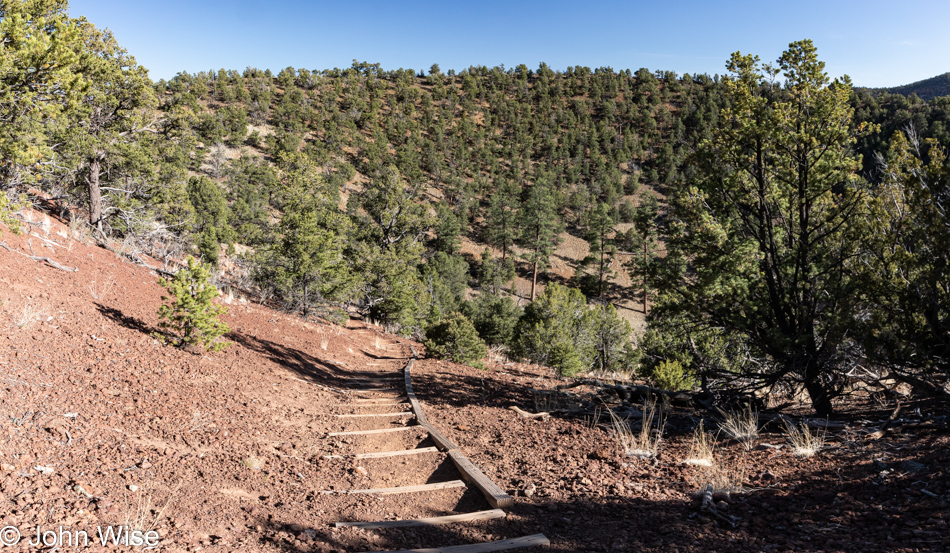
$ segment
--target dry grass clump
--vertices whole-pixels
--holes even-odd
[[[632,368],[623,368],[625,369],[613,370],[593,370],[578,376],[583,377],[604,380],[608,380],[628,382],[632,382],[636,376],[635,370]]]
[[[153,505],[153,493],[139,493],[133,505],[127,501],[124,525],[127,529],[137,530],[144,533],[151,531],[158,527],[164,516],[166,510],[174,499],[182,484],[181,480],[176,487],[169,493],[164,505],[159,508],[157,504]]]
[[[715,452],[716,444],[715,439],[711,433],[706,433],[701,420],[699,426],[694,430],[689,452],[684,464],[693,466],[712,467],[715,463]]]
[[[30,327],[40,320],[41,320],[44,314],[40,307],[32,303],[32,301],[28,301],[21,310],[14,314],[13,319],[14,325],[18,328],[25,329]]]
[[[507,354],[507,348],[502,345],[496,345],[489,348],[487,358],[489,362],[500,364],[509,364],[511,361]]]
[[[704,490],[710,485],[714,494],[730,494],[743,493],[745,490],[743,485],[746,480],[746,467],[738,462],[727,466],[720,463],[715,463],[709,467],[704,467],[700,475],[699,482],[699,489]]]
[[[813,434],[804,421],[797,425],[788,419],[784,417],[782,419],[784,424],[786,437],[790,443],[793,455],[806,458],[811,457],[823,448],[825,437],[825,430],[819,429]]]
[[[108,277],[101,277],[97,270],[94,276],[94,280],[91,281],[88,287],[93,298],[98,301],[106,299],[111,293],[115,284],[114,277],[111,273]]]
[[[611,427],[626,456],[642,458],[651,458],[656,455],[661,441],[666,421],[665,415],[660,412],[654,399],[644,400],[642,418],[639,432],[635,432],[631,429],[628,419],[620,419],[612,410],[608,410],[611,420]]]
[[[746,449],[752,449],[755,439],[759,436],[758,414],[750,405],[739,411],[728,411],[719,410],[722,416],[722,420],[719,424],[720,429],[729,437],[742,443]]]

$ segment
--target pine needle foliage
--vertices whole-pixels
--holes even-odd
[[[218,290],[211,282],[211,273],[208,267],[189,257],[186,268],[182,269],[171,279],[160,279],[159,283],[168,291],[169,295],[161,297],[166,303],[159,308],[160,327],[166,330],[175,346],[180,347],[195,345],[203,347],[208,351],[219,351],[229,344],[217,339],[231,330],[218,318],[227,311],[223,306],[215,305],[213,301],[219,294]]]

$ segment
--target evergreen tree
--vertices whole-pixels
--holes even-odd
[[[596,281],[595,291],[598,297],[603,295],[605,281],[612,276],[610,265],[612,257],[617,252],[613,237],[615,220],[611,217],[609,204],[599,203],[591,214],[589,225],[585,234],[590,248],[590,254],[582,261],[581,266],[594,266]]]
[[[500,183],[496,192],[491,198],[486,216],[486,228],[485,239],[488,244],[502,251],[502,261],[506,261],[510,249],[517,239],[518,233],[518,196],[520,191],[517,185],[512,181],[505,179]]]
[[[597,357],[592,314],[583,295],[579,290],[552,283],[527,307],[515,330],[515,353],[529,359],[534,362],[552,367],[566,377],[591,369]]]
[[[437,251],[452,255],[456,254],[460,250],[461,244],[461,240],[460,235],[462,228],[458,217],[449,206],[443,203],[436,204],[436,218],[434,247]]]
[[[159,307],[160,327],[171,332],[176,346],[200,345],[210,351],[216,351],[225,348],[228,343],[216,341],[219,337],[230,331],[226,324],[220,321],[219,317],[226,312],[226,308],[214,304],[213,300],[220,294],[212,283],[210,269],[188,256],[186,267],[178,271],[172,279],[160,279],[158,283],[167,289],[169,295],[161,298],[168,303]]]
[[[433,221],[414,188],[410,188],[395,168],[390,166],[359,193],[350,194],[349,211],[355,223],[354,241],[350,258],[359,276],[357,305],[365,315],[375,320],[397,326],[404,334],[420,328],[428,314],[426,308],[430,302],[425,285],[417,268],[422,259],[425,233],[431,228]]]
[[[113,210],[122,210],[123,196],[146,196],[151,192],[130,190],[129,183],[137,179],[152,180],[156,168],[149,149],[150,138],[146,133],[153,130],[157,120],[152,113],[157,103],[147,70],[136,63],[134,58],[118,45],[111,32],[100,30],[84,19],[77,22],[84,43],[79,52],[77,68],[90,83],[79,104],[55,131],[56,137],[68,146],[63,151],[78,167],[87,192],[90,224],[102,232],[105,213],[103,206],[103,187],[107,188],[114,193]]]
[[[548,176],[543,176],[536,181],[527,192],[527,198],[519,212],[519,220],[521,232],[518,238],[518,244],[528,250],[525,258],[532,266],[532,277],[531,300],[535,301],[538,273],[546,268],[549,258],[559,243],[562,226],[557,210],[553,187],[548,181]]]
[[[63,114],[69,114],[74,110],[89,84],[78,71],[77,64],[83,38],[78,22],[68,17],[66,2],[61,0],[37,0],[28,2],[15,0],[1,0],[0,5],[0,73],[2,84],[0,88],[0,187],[5,189],[34,181],[39,168],[37,162],[48,160],[52,154],[45,132],[45,125]]]
[[[306,317],[314,310],[325,310],[329,303],[348,299],[352,279],[344,254],[346,244],[340,239],[350,231],[349,219],[336,209],[312,198],[295,199],[288,204],[277,228],[279,239],[274,246],[272,254],[265,259],[266,263],[262,268],[265,281],[275,286],[289,305]]]
[[[945,150],[933,138],[921,144],[917,135],[896,131],[886,155],[880,156],[878,169],[885,178],[872,197],[872,216],[868,218],[868,245],[862,260],[868,271],[868,286],[864,291],[865,304],[859,309],[865,316],[861,320],[867,357],[890,369],[891,375],[911,384],[920,391],[939,394],[950,371],[950,235],[950,167]]]
[[[500,295],[504,287],[509,286],[514,281],[516,274],[514,264],[510,259],[506,260],[497,259],[491,256],[489,249],[485,248],[482,253],[481,260],[478,270],[478,285],[484,291],[496,296]]]
[[[728,65],[731,75],[725,82],[732,107],[723,111],[714,139],[704,144],[706,178],[675,193],[674,201],[675,224],[668,247],[689,262],[693,272],[666,289],[660,315],[686,310],[698,324],[744,335],[752,354],[769,369],[746,373],[764,387],[787,378],[803,383],[819,416],[833,412],[831,400],[839,375],[836,362],[842,355],[851,326],[860,282],[854,278],[854,258],[863,240],[860,222],[868,199],[855,175],[860,162],[851,149],[854,142],[853,111],[849,104],[851,89],[848,79],[830,81],[811,41],[792,42],[775,67],[761,65],[756,57],[734,53]],[[781,71],[785,86],[775,85],[774,76]]]
[[[627,266],[635,288],[639,288],[642,292],[642,299],[643,313],[648,315],[648,298],[650,294],[650,281],[657,258],[659,245],[657,220],[659,208],[657,200],[652,194],[644,193],[641,197],[641,204],[636,209],[634,216],[634,225],[628,232],[624,242],[631,254]]]
[[[235,233],[229,224],[230,212],[222,190],[212,181],[204,177],[193,177],[189,179],[187,189],[190,202],[195,210],[195,221],[194,232],[199,238],[198,242],[199,250],[204,260],[213,265],[217,265],[220,243],[231,244],[236,237]]]
[[[472,323],[463,315],[455,312],[446,318],[427,327],[424,343],[428,354],[436,358],[448,359],[457,363],[474,364],[487,355],[487,349],[484,342],[480,339]]]

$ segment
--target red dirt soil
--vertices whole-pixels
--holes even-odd
[[[721,512],[737,518],[735,529],[701,511],[694,495],[702,486],[704,469],[683,465],[698,412],[674,411],[656,459],[626,458],[604,425],[571,418],[523,419],[508,407],[535,411],[531,390],[561,384],[547,369],[527,365],[490,363],[487,371],[425,358],[413,367],[413,386],[428,420],[516,500],[505,518],[432,527],[373,530],[331,527],[336,521],[420,518],[490,509],[475,487],[383,496],[328,494],[322,492],[443,482],[461,477],[444,453],[356,460],[346,454],[433,446],[421,429],[375,435],[328,437],[329,432],[404,426],[410,417],[339,418],[339,414],[397,412],[408,406],[354,406],[355,397],[396,397],[401,392],[336,392],[358,377],[400,377],[410,355],[409,342],[354,321],[347,330],[310,322],[242,300],[232,300],[223,319],[229,325],[231,345],[221,352],[196,354],[162,345],[154,338],[163,291],[154,272],[125,261],[109,251],[64,238],[65,228],[53,221],[49,232],[16,237],[3,228],[0,268],[0,527],[16,526],[25,538],[8,551],[32,551],[36,528],[94,531],[97,526],[125,524],[158,532],[161,551],[365,551],[447,546],[545,533],[553,551],[658,551],[669,552],[750,551],[941,551],[950,549],[948,518],[950,452],[946,433],[923,427],[870,439],[871,422],[885,419],[895,404],[868,405],[845,416],[849,428],[829,434],[827,449],[808,459],[761,444],[785,444],[777,428],[766,429],[752,450],[724,442],[721,465],[733,469],[747,492],[718,497]],[[943,416],[947,406],[921,403],[903,407]],[[70,273],[24,256],[31,253],[79,270]],[[105,550],[92,538],[89,551]]]

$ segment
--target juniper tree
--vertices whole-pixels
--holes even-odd
[[[725,84],[731,107],[723,111],[713,139],[703,143],[704,177],[674,193],[674,220],[668,248],[688,261],[691,270],[666,289],[660,315],[687,312],[699,327],[713,327],[743,336],[760,367],[743,374],[762,387],[788,378],[803,384],[818,415],[832,414],[832,395],[839,376],[837,364],[847,340],[860,284],[855,277],[855,256],[865,237],[860,228],[867,197],[855,173],[861,161],[852,151],[855,135],[848,77],[830,81],[811,41],[792,42],[773,68],[752,55],[733,54]],[[774,79],[780,72],[785,80],[781,86]]]

